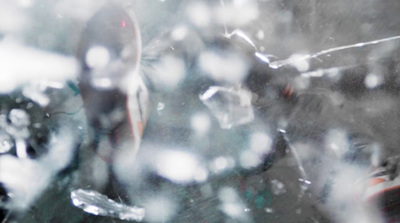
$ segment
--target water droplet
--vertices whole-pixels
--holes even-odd
[[[267,154],[271,151],[272,141],[272,140],[266,133],[260,132],[256,132],[251,135],[250,144],[250,148],[255,152],[258,154],[262,155]]]
[[[191,127],[197,132],[195,133],[203,134],[207,133],[209,130],[211,126],[211,122],[209,117],[205,114],[195,114],[191,119]]]
[[[272,213],[275,211],[271,208],[266,207],[264,210],[266,210],[264,211],[268,213]]]
[[[161,111],[165,108],[165,104],[161,102],[160,101],[157,105],[157,111]]]
[[[374,74],[368,74],[365,79],[364,81],[367,88],[368,88],[372,89],[377,87],[381,85],[383,81],[383,79],[380,75]]]
[[[172,31],[171,36],[171,38],[176,41],[179,41],[184,40],[187,35],[188,31],[187,27],[183,26],[180,26],[176,28]]]
[[[286,189],[284,184],[281,182],[275,179],[273,179],[272,181],[271,179],[271,184],[272,188],[271,189],[273,193],[273,194],[277,195],[281,195],[286,193]]]
[[[11,136],[3,132],[4,133],[0,133],[0,154],[3,153],[7,153],[14,145],[13,138],[12,140]]]
[[[159,175],[177,183],[187,183],[195,181],[199,181],[201,182],[206,180],[208,176],[208,171],[202,166],[197,158],[193,155],[185,152],[172,150],[167,150],[159,153],[157,157],[156,171]]]
[[[259,40],[263,40],[265,36],[264,32],[262,31],[264,30],[259,30],[257,33],[257,37]]]
[[[232,84],[237,84],[242,82],[247,75],[249,69],[249,65],[242,55],[241,55],[236,52],[222,52],[206,51],[200,55],[199,62],[201,69],[209,76],[215,81],[224,82]]]
[[[110,55],[108,49],[104,47],[100,46],[96,46],[89,49],[86,55],[86,64],[90,67],[88,68],[98,69],[106,67],[109,63],[110,61]]]
[[[12,125],[19,128],[23,127],[27,127],[30,123],[30,118],[29,116],[24,110],[20,109],[12,109],[9,114],[8,117]]]

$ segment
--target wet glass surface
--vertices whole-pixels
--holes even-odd
[[[398,13],[400,5],[399,1],[353,0],[308,0],[304,1],[270,0],[222,0],[218,1],[144,0],[93,1],[65,0],[54,1],[42,0],[0,1],[0,222],[210,222],[367,222],[399,222],[399,146],[400,107],[398,96],[400,87],[399,64],[400,25]]]

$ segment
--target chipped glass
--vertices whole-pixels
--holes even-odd
[[[208,107],[219,122],[221,128],[228,129],[239,125],[246,124],[254,120],[254,116],[253,109],[251,103],[251,96],[250,92],[244,89],[228,88],[222,87],[212,86],[204,93],[200,95],[200,100]]]
[[[79,189],[71,192],[71,196],[72,202],[75,206],[85,211],[86,212],[94,215],[107,216],[123,220],[134,221],[142,221],[145,215],[145,209],[137,207],[133,207],[118,203],[97,192]]]

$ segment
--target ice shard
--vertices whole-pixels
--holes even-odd
[[[71,192],[71,197],[73,205],[85,211],[86,212],[94,215],[111,217],[118,218],[122,220],[135,221],[142,221],[145,215],[145,209],[143,208],[125,205],[125,204],[118,203],[99,193],[95,191],[78,189]]]
[[[251,103],[251,93],[245,89],[239,88],[229,88],[216,86],[212,86],[204,93],[200,95],[200,100],[209,108],[211,112],[217,119],[219,123],[221,128],[225,129],[229,129],[236,126],[248,123],[254,120],[254,116],[253,109]]]

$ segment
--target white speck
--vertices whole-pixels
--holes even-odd
[[[320,77],[324,76],[324,72],[321,70],[316,70],[318,71],[314,71],[301,74],[301,76],[306,77]]]
[[[326,137],[325,141],[327,148],[334,152],[335,155],[340,158],[341,157],[348,151],[349,147],[349,143],[347,138],[347,134],[345,131],[337,129],[331,129],[328,133]]]
[[[238,194],[237,193],[233,188],[229,187],[225,187],[221,189],[218,194],[219,199],[224,202],[234,202],[238,200],[239,198]]]
[[[240,156],[240,163],[242,167],[248,169],[258,166],[262,161],[260,156],[255,152],[251,150],[246,150],[242,152]]]
[[[86,55],[86,61],[87,65],[91,68],[98,69],[106,67],[109,64],[110,60],[110,55],[108,49],[102,46],[96,46],[91,48],[90,48]]]
[[[176,41],[180,41],[184,39],[187,35],[188,31],[187,27],[183,26],[180,26],[176,28],[172,31],[171,36],[171,38]]]
[[[382,156],[382,150],[379,144],[375,143],[370,146],[372,147],[371,162],[372,166],[375,167],[379,166],[380,162],[381,164]]]
[[[157,111],[161,111],[165,108],[165,104],[161,102],[160,101],[157,105]]]
[[[192,23],[199,27],[207,27],[210,22],[211,15],[210,10],[206,4],[204,3],[198,2],[190,4],[186,9],[186,12],[189,18]]]
[[[12,125],[19,128],[20,127],[25,127],[29,125],[30,123],[30,117],[24,110],[20,109],[12,109],[10,112],[8,117],[11,122]]]
[[[145,217],[147,222],[169,222],[170,219],[175,215],[177,210],[176,205],[172,200],[162,195],[158,195],[160,196],[156,196],[152,197],[145,202],[146,217]]]
[[[242,205],[238,204],[240,203],[229,202],[231,203],[225,202],[227,203],[223,203],[222,207],[221,205],[221,210],[227,215],[233,218],[243,218],[242,215],[243,215],[242,212],[243,210]]]
[[[382,84],[383,80],[384,79],[380,76],[382,75],[378,75],[376,74],[371,73],[367,75],[364,81],[365,84],[367,88],[368,88],[372,89],[377,87]]]
[[[112,87],[113,86],[113,82],[111,78],[107,77],[102,77],[104,78],[93,78],[91,81],[91,83],[94,87],[103,89],[107,89]]]
[[[300,182],[304,182],[306,184],[311,184],[311,182],[307,180],[305,180],[301,178],[299,178],[299,179]]]
[[[28,98],[29,98],[33,101],[44,107],[48,105],[50,102],[50,98],[46,95],[45,91],[47,87],[39,82],[35,82],[23,87],[23,95]]]
[[[199,168],[195,171],[194,176],[194,180],[198,182],[205,182],[208,178],[208,173],[207,169],[203,168]]]
[[[270,61],[269,57],[264,55],[264,54],[257,52],[255,54],[256,58],[257,57],[264,62],[268,64],[270,63]]]
[[[250,148],[255,152],[258,154],[262,155],[267,154],[271,151],[272,141],[272,140],[266,133],[260,132],[256,132],[251,135],[250,144]]]
[[[201,54],[199,61],[201,68],[212,78],[217,81],[222,81],[234,84],[239,83],[246,77],[249,67],[247,61],[242,57],[236,53],[232,53],[226,52],[223,54],[218,54],[214,52],[209,51]]]
[[[0,83],[0,93],[7,93],[24,84],[31,83],[33,79],[38,80],[42,80],[63,81],[75,78],[77,73],[78,68],[76,60],[71,57],[67,57],[60,55],[39,50],[21,45],[15,42],[3,40],[4,41],[0,41],[0,58],[1,62],[0,71]],[[0,33],[1,31],[2,15],[0,12]],[[2,8],[3,13],[8,10]],[[47,66],[42,66],[44,64]]]
[[[208,174],[206,170],[200,164],[196,157],[191,154],[180,151],[170,150],[172,151],[163,151],[158,155],[157,160],[156,168],[159,175],[177,183],[188,183],[196,180],[199,181],[203,181],[205,177],[206,179]]]
[[[10,135],[7,134],[3,132],[0,135],[0,154],[8,152],[14,145],[14,143]]]
[[[337,68],[331,68],[327,70],[328,76],[328,77],[334,80],[338,80],[340,75],[340,70]]]
[[[213,172],[218,173],[225,171],[225,170],[233,168],[235,165],[235,161],[230,157],[224,157],[220,156],[222,157],[218,157],[211,162],[210,165],[210,170],[211,168]]]
[[[273,194],[277,195],[281,195],[285,193],[286,193],[286,189],[284,184],[281,182],[275,179],[274,179],[272,180],[271,181],[271,187],[272,185],[271,189],[273,193]]]
[[[214,12],[217,18],[217,21],[221,24],[226,24],[227,26],[240,27],[248,24],[258,18],[260,12],[256,1],[248,1],[236,0],[232,2],[224,1],[226,2],[223,6],[215,8]]]
[[[211,126],[211,122],[209,116],[205,114],[195,114],[191,119],[191,128],[195,130],[197,133],[202,134],[207,133],[209,130]]]
[[[27,150],[26,149],[26,145],[25,141],[21,140],[17,140],[16,143],[16,151],[18,158],[23,159],[28,158]]]
[[[268,213],[272,213],[275,211],[271,208],[268,208],[268,207],[263,210],[266,210],[264,211]]]
[[[162,57],[159,62],[154,65],[155,73],[154,81],[160,86],[170,90],[174,89],[184,77],[185,75],[185,66],[184,61],[180,58],[173,56],[169,55],[165,55],[167,56]]]
[[[289,59],[294,67],[300,72],[304,72],[308,71],[310,66],[308,60],[304,59],[307,56],[297,54],[293,54]]]
[[[263,40],[265,36],[264,32],[262,31],[264,30],[259,30],[257,33],[257,37],[259,40]]]
[[[228,165],[227,159],[223,157],[219,157],[213,162],[215,163],[215,167],[219,170],[221,170],[225,169]]]

